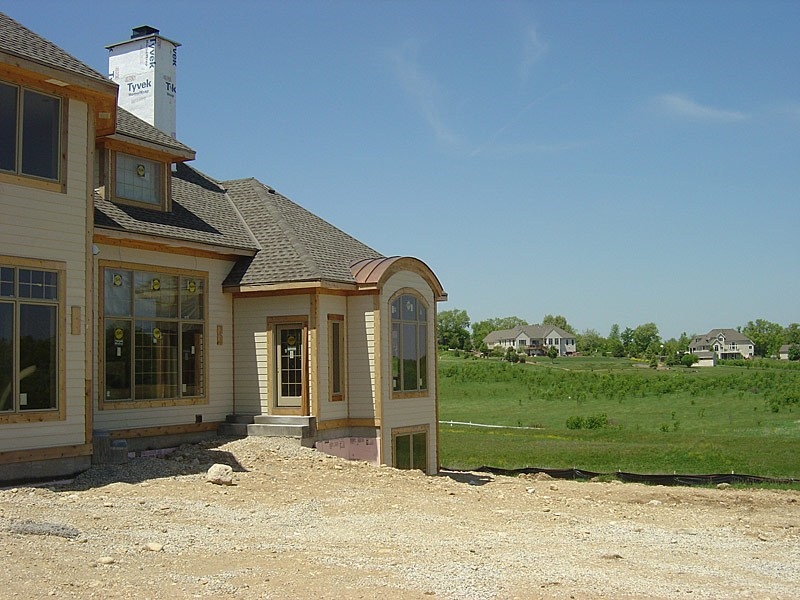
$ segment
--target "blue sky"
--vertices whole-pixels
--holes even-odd
[[[465,309],[473,320],[516,315],[535,324],[546,314],[563,314],[578,331],[592,327],[605,336],[614,322],[623,327],[654,321],[665,338],[765,319],[785,325],[800,321],[800,35],[800,1],[700,2],[326,1],[155,2],[0,0],[0,9],[101,72],[107,72],[107,44],[128,39],[132,27],[149,24],[180,44],[178,59],[178,137],[197,151],[196,167],[219,179],[254,176],[386,255],[413,255],[425,261],[437,274],[451,297],[439,310]]]

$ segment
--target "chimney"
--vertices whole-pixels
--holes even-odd
[[[131,39],[106,46],[109,51],[109,77],[120,86],[118,102],[120,106],[172,137],[176,139],[176,60],[178,43],[161,37],[158,29],[145,25],[133,29]]]

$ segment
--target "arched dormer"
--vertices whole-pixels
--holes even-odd
[[[410,271],[416,273],[424,279],[430,287],[437,302],[447,300],[447,294],[444,290],[439,280],[430,268],[422,261],[413,257],[402,257],[397,256],[372,259],[365,259],[350,266],[352,275],[360,289],[376,289],[381,287],[391,276],[400,271]]]

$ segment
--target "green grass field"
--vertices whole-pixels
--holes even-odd
[[[709,474],[732,472],[769,477],[800,477],[800,369],[779,368],[766,362],[701,369],[680,367],[659,371],[626,359],[604,358],[543,358],[517,365],[496,360],[456,358],[446,353],[439,357],[439,420],[537,428],[533,429],[493,429],[444,424],[440,425],[440,453],[442,466],[463,469],[485,465],[503,468],[576,468],[601,472]],[[588,430],[591,424],[603,426]]]

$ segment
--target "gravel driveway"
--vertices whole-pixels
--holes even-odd
[[[473,473],[446,473],[434,477],[330,457],[282,439],[248,438],[181,447],[164,458],[133,459],[127,465],[95,467],[68,484],[0,490],[0,556],[5,558],[0,576],[3,598],[477,598],[788,598],[800,596],[800,494],[796,491],[680,488],[615,483],[569,482],[543,478],[513,478]],[[233,486],[206,483],[206,470],[216,462],[234,467]]]

